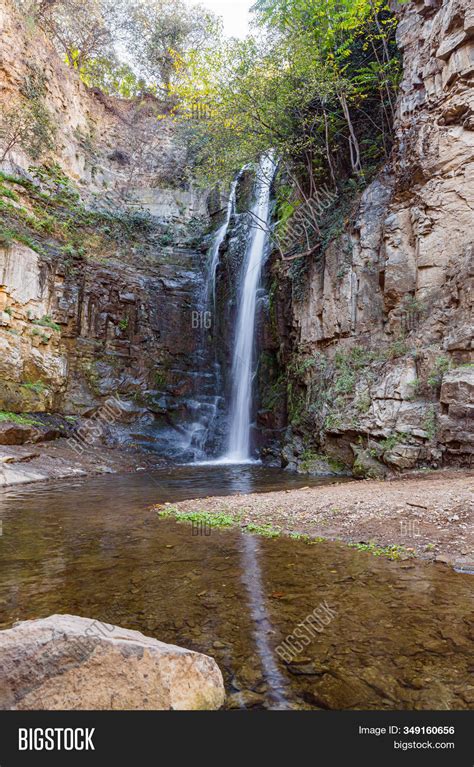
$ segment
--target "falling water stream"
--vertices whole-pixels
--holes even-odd
[[[243,264],[244,275],[239,288],[239,303],[235,337],[232,370],[232,387],[228,449],[224,459],[230,463],[244,463],[252,460],[251,455],[250,435],[252,408],[252,394],[254,374],[254,345],[257,293],[266,252],[270,211],[270,190],[276,166],[271,152],[262,156],[257,170],[256,199],[251,211],[252,221],[252,234]]]
[[[235,210],[236,196],[236,191],[239,180],[243,171],[243,168],[232,183],[229,194],[226,211],[226,217],[224,222],[217,231],[210,251],[210,258],[208,280],[209,292],[213,310],[215,313],[216,299],[216,276],[219,260],[220,248],[227,234],[232,216]]]
[[[194,465],[233,464],[246,464],[254,462],[251,452],[252,397],[255,372],[254,358],[257,299],[262,269],[267,253],[268,234],[270,222],[270,191],[276,168],[273,152],[261,156],[257,169],[255,187],[255,201],[249,213],[250,227],[237,286],[237,318],[235,328],[231,374],[232,383],[229,410],[229,425],[226,450],[220,457],[203,460],[201,456],[194,459]],[[216,318],[216,286],[221,246],[227,236],[236,207],[236,197],[239,181],[248,166],[244,166],[234,179],[229,192],[225,220],[216,232],[209,254],[206,291],[208,307]],[[211,434],[216,422],[215,417],[206,423],[207,437]]]

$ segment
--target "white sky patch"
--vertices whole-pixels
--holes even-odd
[[[249,9],[253,5],[255,0],[185,0],[189,5],[200,4],[211,10],[218,16],[222,17],[224,24],[225,35],[243,38],[248,33],[250,17]]]

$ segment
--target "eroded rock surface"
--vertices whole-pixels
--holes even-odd
[[[12,710],[97,710],[101,709],[118,710],[207,710],[220,708],[224,701],[224,687],[221,673],[213,658],[175,646],[163,643],[137,632],[75,616],[55,615],[45,619],[23,622],[8,630],[0,632],[0,708]]]
[[[268,409],[280,410],[286,403],[291,430],[285,436],[291,452],[298,452],[295,440],[304,440],[308,463],[308,448],[335,457],[352,467],[355,457],[349,446],[356,443],[370,458],[395,470],[413,466],[471,465],[473,442],[471,384],[473,356],[474,198],[474,91],[472,87],[474,31],[468,0],[446,0],[442,2],[416,2],[401,6],[397,40],[403,55],[403,74],[398,102],[393,160],[361,194],[359,205],[349,222],[341,215],[342,234],[331,241],[323,257],[303,265],[299,279],[285,277],[278,265],[273,271],[275,289],[272,302],[279,307],[278,335],[273,345],[291,374],[291,388],[275,399],[274,391],[267,391]],[[282,332],[281,316],[288,318]]]

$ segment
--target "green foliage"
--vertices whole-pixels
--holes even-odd
[[[129,55],[132,59],[137,70],[144,74],[148,88],[168,99],[173,96],[173,89],[181,80],[186,69],[188,56],[205,45],[207,40],[217,34],[219,25],[213,14],[202,5],[191,5],[180,0],[137,0],[129,5],[129,20],[126,37]]]
[[[290,220],[295,209],[321,181],[330,178],[335,183],[340,170],[354,174],[356,178],[368,174],[390,151],[393,114],[399,75],[398,55],[394,38],[396,20],[386,3],[379,0],[347,0],[342,3],[331,0],[277,0],[267,4],[256,4],[261,34],[242,41],[215,40],[189,58],[186,78],[176,90],[182,117],[191,121],[194,153],[200,174],[208,182],[230,177],[235,170],[272,146],[287,170],[288,178],[279,195],[278,208],[283,224]],[[192,106],[198,96],[206,106],[206,120],[195,120]]]
[[[23,81],[21,92],[23,99],[21,103],[3,111],[0,117],[0,162],[4,161],[11,151],[20,146],[32,159],[36,160],[54,148],[54,141],[56,130],[51,115],[44,102],[45,90],[45,76],[30,65],[30,71]]]
[[[387,352],[388,359],[393,359],[404,356],[408,353],[409,347],[404,339],[398,339],[390,346]]]
[[[280,536],[280,531],[275,528],[270,524],[259,525],[254,523],[250,523],[245,526],[245,530],[250,533],[253,533],[264,537],[271,538],[275,538]]]
[[[358,397],[355,404],[357,411],[361,414],[367,413],[370,409],[372,402],[369,392],[367,391]]]
[[[168,518],[174,516],[178,511],[177,507],[170,504],[166,504],[164,508],[162,507],[157,507],[157,515],[161,518]]]
[[[6,411],[0,411],[0,422],[9,422],[21,425],[32,426],[41,426],[41,423],[30,416],[15,413]]]
[[[395,446],[401,442],[402,436],[396,433],[380,442],[380,446],[383,452],[388,452],[392,450]]]
[[[3,185],[0,185],[0,196],[5,197],[6,197],[15,201],[17,201],[18,197],[17,193],[13,190]]]
[[[302,419],[305,408],[305,397],[303,392],[298,387],[295,382],[290,379],[287,382],[287,396],[288,418],[291,425],[296,426],[301,424]]]
[[[329,431],[336,430],[340,428],[342,424],[342,420],[340,416],[336,413],[330,412],[326,417],[324,423],[324,430]]]
[[[262,407],[266,410],[272,411],[276,409],[285,397],[286,380],[284,375],[280,375],[270,386],[264,386],[262,393]]]
[[[451,361],[448,357],[440,356],[436,358],[433,369],[430,372],[427,379],[427,382],[430,387],[434,389],[438,389],[441,385],[444,373],[448,371],[451,367]]]
[[[0,181],[12,183],[21,185],[25,183],[25,180],[20,177],[10,174],[7,173],[1,170],[0,171]]]
[[[170,504],[164,504],[166,506],[157,508],[157,513],[160,518],[173,518],[180,522],[188,522],[200,524],[210,527],[232,527],[239,521],[236,517],[220,512],[210,512],[201,510],[191,511],[179,511],[178,507]]]
[[[44,251],[40,244],[28,235],[20,231],[16,231],[13,229],[0,225],[0,247],[6,248],[15,242],[19,242],[27,246],[41,255],[43,255]]]
[[[309,535],[300,533],[295,531],[296,532],[291,532],[289,533],[289,537],[294,540],[296,540],[309,541],[310,539]]]
[[[399,560],[415,556],[413,552],[400,545],[395,544],[386,546],[380,546],[374,542],[370,542],[368,543],[360,543],[348,544],[351,548],[370,553],[374,556],[378,557],[383,556],[391,560]]]
[[[165,387],[167,383],[166,375],[162,372],[158,371],[154,374],[154,382],[158,389],[161,389]]]
[[[36,328],[35,327],[32,331],[32,336],[39,337],[41,343],[45,345],[47,345],[50,341],[50,337]]]
[[[41,319],[33,321],[33,324],[49,328],[59,333],[61,330],[60,326],[52,320],[50,316],[44,315]]]
[[[4,173],[0,174],[0,182],[8,188],[13,187],[19,201],[25,204],[13,204],[11,199],[0,196],[0,211],[2,218],[0,225],[0,247],[6,247],[15,242],[21,242],[45,257],[56,258],[61,255],[70,272],[77,270],[85,257],[103,259],[118,253],[124,258],[132,257],[136,260],[138,255],[156,249],[156,242],[167,225],[157,225],[147,211],[122,209],[108,203],[107,198],[101,197],[100,202],[93,203],[93,210],[83,204],[78,190],[57,164],[48,163],[38,166],[31,166],[28,170],[34,181]]]
[[[145,80],[137,76],[131,67],[127,63],[122,63],[112,56],[97,56],[97,57],[87,60],[80,71],[80,76],[84,83],[90,87],[98,88],[103,92],[109,95],[119,96],[126,99],[138,98],[147,88]]]
[[[345,395],[353,393],[355,386],[355,373],[347,369],[345,369],[337,376],[334,388],[336,393]]]
[[[335,356],[335,366],[337,374],[335,379],[334,390],[337,394],[348,395],[353,393],[357,379],[361,370],[369,365],[374,359],[376,355],[372,352],[358,346],[354,346],[348,353],[341,352],[337,352]]]
[[[28,381],[21,384],[22,388],[24,388],[36,394],[42,394],[47,388],[45,384],[41,381],[36,381],[32,382]]]
[[[408,387],[409,386],[411,391],[410,398],[411,399],[412,399],[420,395],[423,388],[423,384],[421,380],[419,378],[415,378],[414,380],[408,383]]]
[[[424,421],[423,427],[427,434],[429,441],[433,442],[436,438],[438,427],[437,415],[435,407],[432,405],[429,409]]]
[[[232,527],[236,521],[233,516],[217,512],[195,511],[178,511],[173,515],[178,522],[189,522],[201,524],[211,527]]]
[[[326,463],[333,472],[339,473],[345,470],[346,466],[340,461],[332,456],[327,455],[323,453],[318,453],[310,449],[305,449],[301,457],[301,460],[299,464],[299,469],[306,473],[310,469],[311,463],[316,462]]]

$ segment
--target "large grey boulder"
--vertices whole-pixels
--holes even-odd
[[[216,663],[211,657],[147,637],[138,632],[76,616],[54,615],[45,619],[26,621],[0,633],[0,709],[15,710],[213,710],[222,707],[225,695],[222,675]]]

